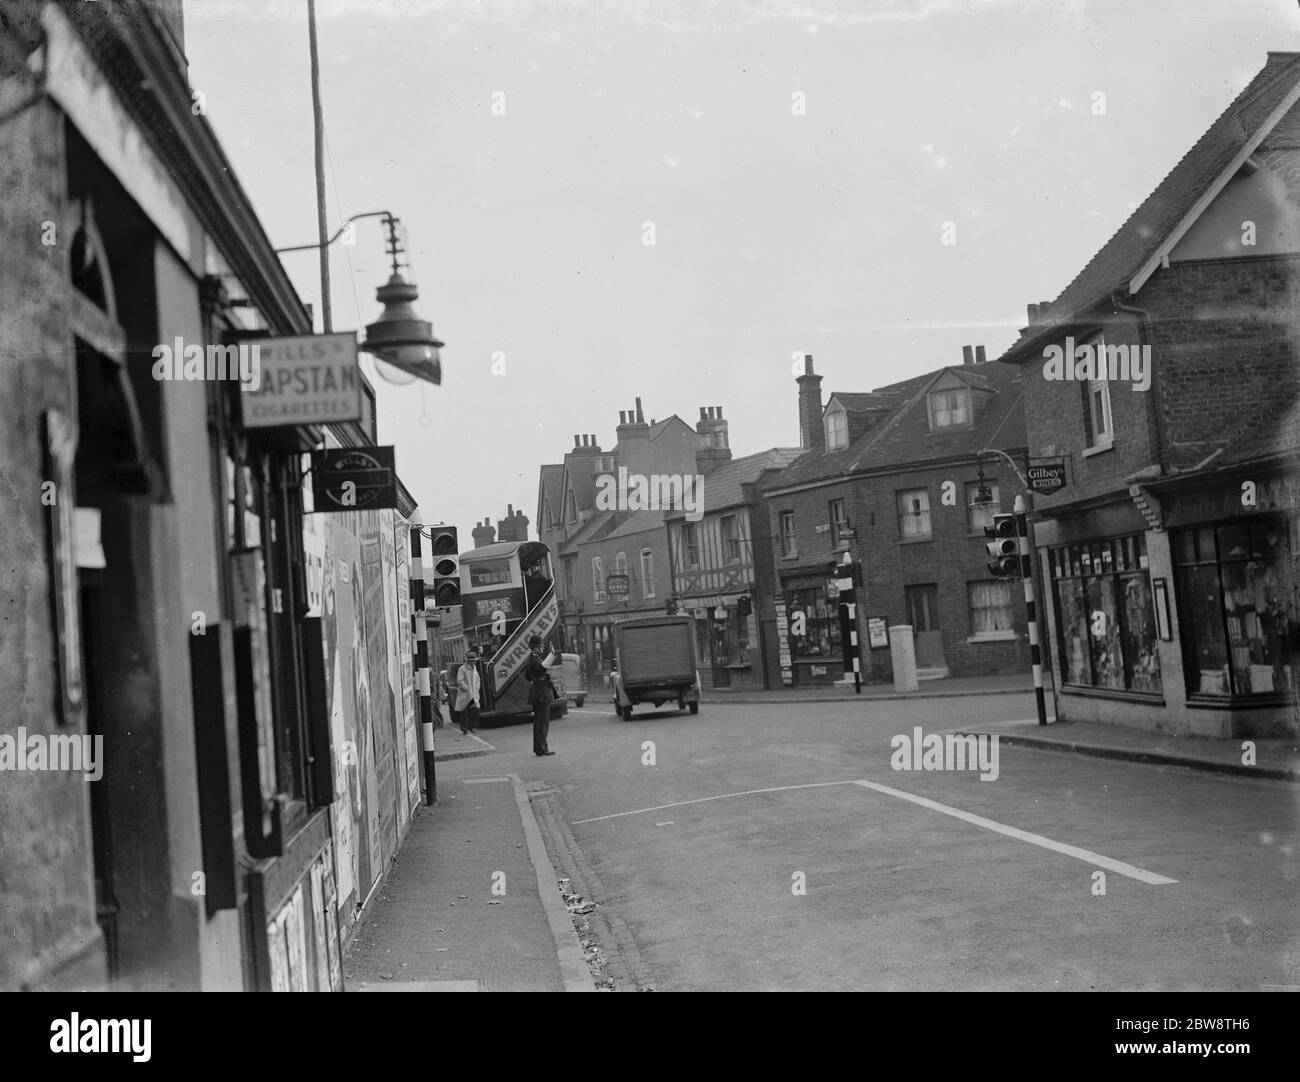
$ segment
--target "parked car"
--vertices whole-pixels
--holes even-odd
[[[616,711],[624,719],[630,718],[635,704],[649,701],[657,707],[676,700],[679,708],[696,715],[699,709],[700,687],[696,665],[694,621],[690,617],[665,615],[632,619],[618,623],[614,626],[615,670],[610,677]]]
[[[589,692],[586,663],[585,659],[576,653],[565,653],[560,656],[566,697],[578,707],[582,707]]]

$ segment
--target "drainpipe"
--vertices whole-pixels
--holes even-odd
[[[1160,393],[1160,381],[1158,377],[1151,316],[1149,310],[1126,304],[1121,300],[1119,291],[1115,291],[1110,298],[1114,311],[1138,316],[1140,320],[1141,334],[1140,345],[1152,347],[1151,379],[1150,393],[1152,398],[1148,406],[1149,417],[1156,436],[1157,448],[1157,462],[1161,469],[1162,474],[1167,472],[1165,434],[1162,413],[1162,403]]]

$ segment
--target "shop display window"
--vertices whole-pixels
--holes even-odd
[[[787,595],[788,610],[791,614],[802,610],[806,616],[804,636],[789,635],[793,654],[801,658],[841,658],[842,652],[838,604],[828,601],[824,587],[790,591]]]
[[[1287,556],[1289,534],[1295,530],[1295,524],[1275,515],[1250,520],[1179,531],[1172,538],[1185,670],[1190,694],[1219,697],[1264,695],[1297,690],[1297,628],[1295,565]]]
[[[1115,690],[1160,693],[1162,686],[1157,645],[1158,638],[1144,536],[1134,535],[1051,549],[1049,559],[1057,626],[1059,665],[1063,684]]]

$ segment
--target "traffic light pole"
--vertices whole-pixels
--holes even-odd
[[[1022,580],[1027,612],[1027,622],[1038,722],[1040,726],[1047,724],[1043,683],[1043,671],[1039,636],[1033,561],[1030,554],[1029,535],[1027,516],[1027,505],[1023,495],[1015,498],[1014,511]]]
[[[858,644],[854,566],[846,551],[844,561],[833,571],[845,576],[835,579],[839,592],[838,599],[840,607],[843,656],[846,672],[851,662],[854,678],[855,694],[861,694],[861,662]]]
[[[411,519],[410,542],[410,593],[413,611],[411,617],[415,643],[414,661],[417,691],[420,699],[420,712],[426,791],[426,806],[436,805],[436,759],[431,694],[430,665],[428,651],[427,627],[421,529],[422,521],[418,513]]]

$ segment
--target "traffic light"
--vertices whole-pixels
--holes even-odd
[[[678,614],[678,603],[676,598],[670,598],[666,602],[665,610],[668,615],[674,615]]]
[[[437,526],[432,528],[431,549],[433,564],[433,597],[438,607],[449,607],[459,604],[461,599],[459,563],[459,551],[457,528],[449,526]]]
[[[990,558],[987,562],[988,569],[997,578],[1021,578],[1021,565],[1019,543],[1015,515],[1010,513],[994,515],[993,525],[984,527],[984,531],[989,540],[985,545]]]
[[[752,602],[750,596],[744,595],[739,598],[737,604],[737,615],[742,618],[752,615]]]

